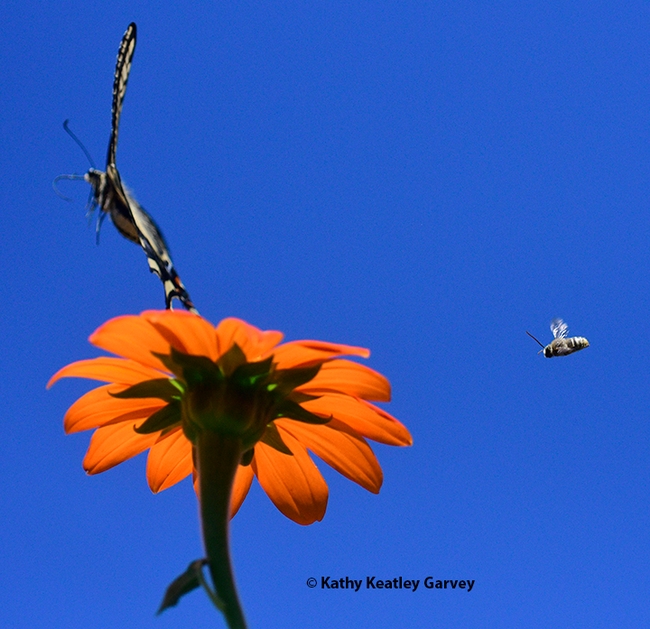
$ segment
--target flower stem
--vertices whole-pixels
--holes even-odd
[[[230,629],[246,629],[246,624],[236,590],[229,554],[229,541],[230,499],[233,482],[242,453],[242,443],[240,438],[221,435],[209,430],[201,430],[198,435],[196,443],[197,466],[199,474],[200,511],[204,543],[208,559],[210,572],[215,589],[222,604],[220,608],[224,615]]]

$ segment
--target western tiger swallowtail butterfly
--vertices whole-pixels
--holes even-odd
[[[136,43],[136,23],[131,23],[124,34],[119,49],[116,64],[113,87],[111,134],[109,141],[105,171],[96,170],[93,165],[83,177],[92,187],[92,198],[90,202],[90,214],[98,207],[97,233],[105,216],[109,214],[117,230],[127,239],[140,245],[147,256],[149,267],[163,282],[166,308],[170,309],[172,298],[178,298],[186,309],[198,314],[174,266],[165,240],[160,230],[152,218],[134,198],[122,183],[116,164],[116,152],[120,118]],[[67,127],[67,120],[63,126],[87,153],[83,146]]]

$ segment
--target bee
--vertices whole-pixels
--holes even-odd
[[[545,346],[535,337],[527,331],[525,332],[538,343],[542,348],[539,353],[544,353],[544,356],[548,358],[567,355],[588,347],[589,343],[587,339],[583,337],[573,337],[567,338],[568,330],[568,326],[563,320],[558,318],[553,320],[549,326],[555,339],[549,344]]]

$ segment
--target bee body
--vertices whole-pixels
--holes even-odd
[[[545,346],[537,339],[528,332],[529,336],[538,342],[543,349],[539,353],[543,353],[545,357],[550,358],[558,356],[565,356],[590,346],[588,340],[583,337],[571,337],[567,338],[568,330],[567,324],[560,319],[555,319],[549,324],[554,336],[554,340],[549,344]]]
[[[544,347],[543,353],[545,357],[549,358],[557,356],[562,356],[570,354],[590,346],[587,339],[583,337],[571,337],[569,338],[556,338],[551,343]]]

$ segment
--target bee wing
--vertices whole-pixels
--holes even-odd
[[[134,52],[136,44],[136,27],[135,23],[131,23],[128,27],[124,35],[119,48],[115,71],[113,90],[112,117],[111,137],[110,138],[107,157],[107,164],[115,164],[115,160],[118,137],[119,123]]]
[[[566,323],[562,319],[556,318],[550,323],[550,328],[553,334],[554,338],[566,338],[568,333],[568,327]]]

